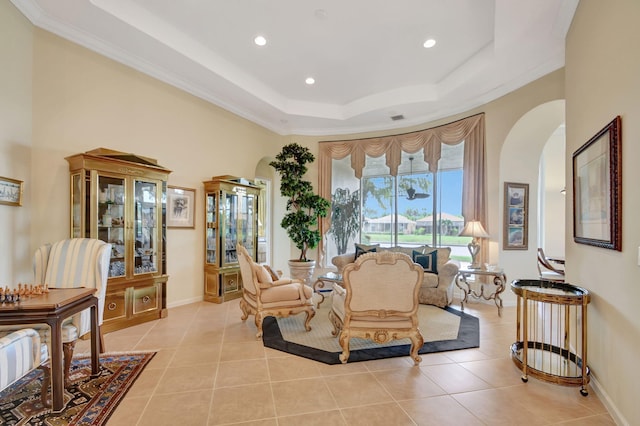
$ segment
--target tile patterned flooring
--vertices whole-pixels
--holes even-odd
[[[169,309],[168,318],[105,334],[107,351],[158,350],[157,354],[134,385],[108,422],[109,426],[216,425],[237,424],[261,426],[322,425],[609,425],[615,424],[592,389],[587,397],[580,396],[579,387],[567,387],[545,383],[533,378],[525,385],[510,357],[510,346],[515,339],[515,307],[505,307],[501,319],[497,314],[496,305],[474,302],[467,305],[465,311],[480,318],[481,348],[425,355],[420,367],[414,367],[409,357],[405,357],[340,365],[327,365],[263,347],[261,340],[255,338],[256,329],[251,316],[246,322],[241,322],[238,299],[222,304],[202,302]],[[76,353],[88,352],[88,342],[82,340],[77,346]]]

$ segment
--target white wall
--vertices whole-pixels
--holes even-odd
[[[540,228],[537,237],[537,246],[542,247],[548,257],[564,257],[565,251],[565,207],[566,195],[561,192],[566,187],[565,182],[565,128],[564,123],[554,132],[544,146],[540,163],[541,187],[537,195],[540,200]]]

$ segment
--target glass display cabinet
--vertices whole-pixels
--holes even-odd
[[[257,257],[258,221],[258,200],[261,189],[248,180],[231,176],[218,176],[204,182],[205,202],[205,271],[204,300],[219,303],[240,297],[242,292],[242,282],[237,258],[236,247],[237,243],[242,244],[252,256],[255,261]]]
[[[132,154],[101,148],[68,157],[71,179],[71,238],[96,238],[112,244],[112,249],[103,319],[103,331],[108,332],[166,316],[166,286],[168,278],[166,274],[166,184],[170,170],[158,165],[155,160]]]

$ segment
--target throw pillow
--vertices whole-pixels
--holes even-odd
[[[379,247],[379,244],[371,245],[365,245],[356,243],[355,246],[355,257],[354,261],[356,259],[363,254],[367,253],[376,252]]]
[[[280,279],[280,275],[275,271],[268,265],[263,265],[263,266],[267,271],[270,275],[273,281],[278,281],[276,280]]]
[[[431,250],[433,251],[423,253],[415,250],[412,253],[412,257],[414,262],[422,266],[424,270],[424,272],[428,272],[437,274],[437,250]]]
[[[256,272],[258,282],[262,284],[272,284],[273,280],[266,268],[261,265],[257,264],[253,264]]]

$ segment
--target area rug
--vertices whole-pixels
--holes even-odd
[[[309,333],[304,330],[304,314],[282,318],[266,317],[263,323],[263,346],[329,364],[340,364],[339,356],[342,351],[337,338],[330,335],[333,328],[328,318],[331,302],[329,298],[323,302],[311,322],[312,329]],[[442,308],[429,305],[419,305],[419,324],[425,343],[418,353],[423,354],[479,347],[479,319],[450,307]],[[379,344],[364,339],[352,338],[350,342],[350,356],[348,362],[355,362],[403,356],[408,356],[410,349],[410,339],[405,339]]]
[[[50,408],[44,408],[40,402],[40,392],[43,374],[40,370],[35,370],[0,393],[0,425],[104,425],[145,367],[155,354],[155,352],[123,353],[101,354],[100,359],[100,374],[91,378],[91,365],[90,356],[74,357],[70,373],[71,385],[66,387],[64,396],[65,408],[61,413],[52,413]]]

